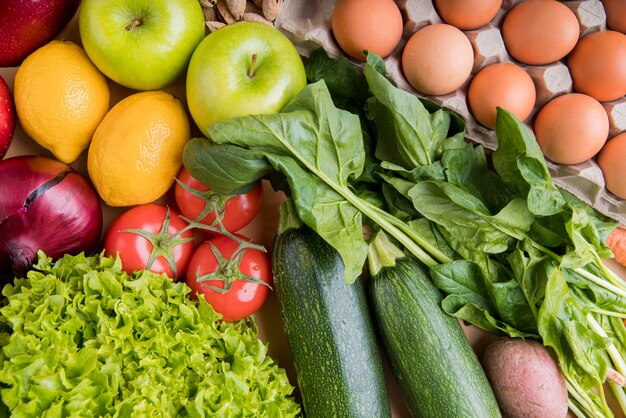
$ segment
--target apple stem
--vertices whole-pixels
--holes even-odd
[[[141,20],[135,19],[130,24],[125,27],[125,30],[129,31],[138,26],[142,24]]]
[[[257,54],[252,54],[251,61],[251,63],[247,74],[249,78],[252,78],[254,76],[256,68],[255,69],[256,65]]]

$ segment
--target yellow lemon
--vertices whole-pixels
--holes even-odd
[[[190,128],[188,119],[182,103],[169,93],[158,91],[149,91],[130,95],[115,105],[106,115],[96,130],[89,147],[87,163],[89,176],[102,199],[110,206],[128,206],[149,203],[163,196],[171,186],[182,165],[183,148],[190,137]]]
[[[106,78],[94,65],[81,47],[72,42],[54,40],[35,51],[25,59],[16,72],[14,86],[14,100],[19,121],[25,133],[46,149],[52,152],[57,159],[66,163],[71,163],[87,148],[94,132],[109,108],[109,90]]]

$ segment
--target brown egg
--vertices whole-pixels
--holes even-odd
[[[490,22],[495,17],[501,6],[503,0],[433,0],[438,13],[445,22],[463,30],[471,30],[479,28]]]
[[[496,108],[501,107],[511,112],[519,119],[523,121],[530,115],[535,104],[536,92],[534,84],[530,76],[520,67],[511,63],[497,63],[486,67],[477,74],[471,82],[468,92],[468,103],[471,112],[478,122],[487,127],[494,128],[496,121]]]
[[[331,22],[333,34],[338,44],[345,53],[353,58],[360,60],[365,60],[364,50],[369,50],[382,57],[389,55],[395,48],[401,39],[403,28],[402,16],[399,9],[393,0],[338,0],[333,11]]]
[[[613,30],[626,34],[626,1],[622,0],[603,0],[602,3],[604,7],[606,15],[607,23],[608,27]]]
[[[591,158],[600,151],[607,139],[609,128],[608,116],[602,105],[596,100],[590,96],[578,93],[572,93],[558,96],[546,104],[538,113],[534,125],[534,133],[544,155],[549,159],[560,164],[576,164],[581,163]]]
[[[542,65],[558,61],[567,55],[575,46],[579,38],[580,29],[578,21],[574,13],[563,3],[553,0],[526,0],[513,7],[507,14],[502,25],[502,36],[507,50],[512,57],[523,63],[533,65]]]
[[[612,138],[604,145],[598,156],[598,163],[603,173],[605,181],[606,187],[610,192],[623,199],[626,199],[626,131]]]
[[[413,88],[422,93],[435,96],[449,93],[454,91],[463,85],[470,75],[472,69],[474,56],[471,44],[465,34],[455,27],[447,24],[433,24],[422,28],[412,35],[404,48],[402,56],[402,67],[406,78]]]
[[[600,101],[609,101],[617,99],[626,94],[626,35],[616,31],[607,30],[591,33],[580,40],[570,55],[567,64],[573,79],[574,90],[591,96]]]

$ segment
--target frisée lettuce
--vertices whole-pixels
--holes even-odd
[[[38,261],[25,278],[18,278],[3,288],[4,299],[0,313],[0,392],[2,401],[12,416],[28,417],[97,416],[283,417],[291,417],[300,414],[300,407],[292,396],[293,388],[286,374],[268,354],[266,344],[257,338],[258,331],[253,318],[232,322],[219,321],[220,316],[203,300],[193,301],[188,297],[189,289],[183,282],[175,283],[165,276],[143,271],[130,276],[122,271],[120,259],[102,256],[67,256],[55,261],[39,252]]]

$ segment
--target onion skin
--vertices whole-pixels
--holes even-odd
[[[99,198],[95,191],[83,176],[67,164],[48,158],[33,156],[19,156],[0,161],[0,273],[11,272],[15,275],[22,275],[30,267],[37,257],[37,251],[42,250],[48,257],[57,258],[65,254],[88,253],[95,249],[101,235],[103,224],[103,216]]]

